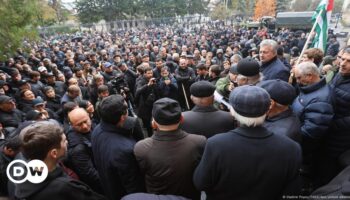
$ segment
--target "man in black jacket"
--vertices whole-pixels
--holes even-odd
[[[333,134],[328,134],[326,141],[326,145],[327,167],[324,171],[328,176],[328,180],[333,177],[342,170],[337,161],[342,154],[350,149],[350,138],[349,134],[350,126],[350,67],[350,46],[347,46],[343,51],[340,64],[339,73],[335,75],[335,76],[331,83],[332,92],[334,103],[334,109],[335,115],[332,121],[331,127],[329,132]]]
[[[137,113],[139,118],[142,119],[143,127],[147,129],[148,136],[151,136],[153,133],[151,125],[151,116],[153,105],[153,104],[159,97],[159,95],[157,91],[157,87],[156,78],[153,78],[153,72],[151,67],[147,67],[144,69],[144,73],[143,77],[140,78],[136,84],[136,87],[135,102],[138,108],[138,113]]]
[[[265,121],[264,126],[266,128],[273,133],[288,137],[301,144],[301,124],[297,116],[293,112],[289,106],[291,105],[296,97],[296,93],[295,88],[286,82],[278,79],[276,80],[270,80],[259,82],[258,86],[266,90],[269,94],[271,98],[271,105]]]
[[[329,86],[326,82],[325,78],[321,79],[319,70],[313,62],[304,62],[295,66],[295,77],[300,89],[300,93],[293,103],[292,106],[293,111],[301,121],[301,129],[302,141],[301,145],[303,150],[303,168],[301,171],[304,176],[312,179],[311,184],[304,184],[310,186],[310,191],[313,187],[317,187],[325,184],[329,181],[322,180],[324,176],[322,169],[324,166],[322,157],[324,156],[323,149],[323,145],[325,138],[329,136],[331,132],[328,131],[334,116],[334,110],[333,105],[332,92]]]
[[[189,133],[202,135],[208,138],[218,133],[222,133],[234,129],[234,120],[229,112],[221,111],[217,109],[213,106],[214,100],[214,94],[216,87],[207,81],[200,81],[191,85],[190,89],[191,95],[191,99],[196,106],[190,111],[183,112],[184,122],[180,125],[183,130]]]
[[[54,88],[56,94],[61,96],[62,97],[65,93],[65,89],[66,91],[65,85],[64,83],[60,81],[56,81],[56,79],[55,75],[51,72],[51,73],[46,74],[47,86],[50,86]]]
[[[104,98],[99,105],[99,113],[101,120],[99,124],[94,130],[92,134],[92,147],[95,164],[100,176],[100,179],[106,195],[111,200],[118,200],[125,195],[133,193],[145,191],[144,186],[144,182],[133,153],[134,146],[136,142],[135,137],[136,132],[135,128],[139,127],[138,121],[134,118],[128,117],[127,105],[124,99],[121,95],[111,95],[111,96]]]
[[[178,97],[181,106],[183,110],[189,110],[193,107],[193,103],[189,100],[190,94],[189,89],[192,83],[194,83],[196,78],[195,73],[193,69],[188,67],[186,59],[181,58],[179,62],[179,67],[175,72],[175,77],[177,81],[179,89],[178,88],[179,99]]]
[[[181,108],[178,102],[172,99],[167,98],[163,98],[156,101],[153,106],[152,115],[154,120],[152,121],[153,125],[157,129],[152,137],[139,141],[135,146],[134,153],[141,170],[145,175],[146,188],[148,193],[163,194],[167,194],[180,195],[195,200],[200,198],[200,191],[196,190],[193,184],[192,178],[194,170],[199,161],[204,149],[206,138],[202,136],[198,135],[189,134],[183,131],[179,127],[182,118],[181,113]]]
[[[6,173],[6,169],[8,165],[15,157],[20,150],[21,145],[21,141],[18,137],[15,137],[11,138],[5,139],[3,145],[1,145],[1,138],[0,141],[0,198],[8,195],[8,178]]]
[[[90,117],[86,111],[82,108],[77,108],[73,110],[68,114],[70,123],[70,127],[67,134],[68,142],[68,152],[69,160],[72,166],[72,169],[76,172],[80,179],[80,180],[84,182],[97,192],[103,193],[98,172],[97,171],[94,164],[91,146],[91,130],[92,130]]]
[[[239,127],[226,133],[218,134],[208,139],[203,156],[194,174],[194,183],[198,190],[205,191],[209,200],[246,199],[281,199],[283,195],[299,195],[299,190],[298,177],[301,160],[301,150],[298,144],[288,138],[272,133],[262,126],[268,110],[270,106],[270,96],[265,90],[256,86],[247,86],[236,87],[230,95],[231,112],[240,125]]]
[[[273,40],[267,39],[268,40],[263,40],[260,44],[260,50],[259,54],[260,60],[262,64],[260,70],[262,72],[264,76],[264,80],[280,79],[287,82],[290,74],[289,69],[278,59],[277,54],[277,50],[278,46],[277,42]]]
[[[73,199],[89,199],[94,200],[101,199],[105,199],[104,197],[96,193],[83,183],[69,178],[58,165],[59,160],[65,156],[67,149],[67,141],[62,129],[58,123],[50,121],[41,121],[28,126],[21,131],[20,136],[22,140],[22,152],[25,157],[30,160],[35,160],[35,159],[43,161],[46,165],[48,169],[48,176],[43,182],[36,184],[27,181],[21,184],[16,185],[15,195],[17,199],[38,200],[48,199],[52,200]]]
[[[28,80],[28,82],[31,86],[32,91],[36,91],[34,93],[37,95],[41,95],[41,96],[43,95],[42,92],[44,85],[40,80],[41,76],[40,78],[40,73],[36,71],[33,71],[29,73],[30,80]]]
[[[4,128],[9,129],[13,129],[18,127],[19,123],[23,121],[24,117],[24,114],[16,108],[16,105],[14,101],[11,97],[5,95],[1,95],[3,96],[0,96],[0,122]]]

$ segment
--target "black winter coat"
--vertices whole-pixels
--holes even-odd
[[[281,61],[281,60],[276,57],[267,63],[262,64],[260,71],[263,73],[264,79],[262,80],[269,80],[280,79],[284,81],[288,82],[290,71]]]
[[[0,123],[1,123],[3,127],[15,127],[17,128],[19,124],[20,123],[24,120],[25,116],[25,114],[19,110],[17,109],[15,109],[11,112],[5,112],[0,110]]]
[[[218,133],[226,132],[234,129],[234,120],[229,112],[221,111],[212,106],[204,107],[196,106],[190,111],[183,112],[184,121],[181,125],[181,129],[189,133],[194,134],[202,135],[208,138]]]
[[[74,130],[71,126],[67,133],[68,141],[68,154],[69,162],[71,166],[75,173],[76,172],[80,179],[82,181],[91,187],[95,191],[101,193],[103,190],[101,186],[100,179],[99,175],[94,165],[92,152],[91,145],[91,133],[79,133]]]
[[[149,82],[145,77],[141,77],[136,84],[135,102],[137,106],[138,110],[138,111],[137,115],[142,119],[151,119],[153,104],[159,97],[159,95],[157,89],[157,85],[156,83],[152,85],[148,86],[148,82]]]
[[[338,157],[342,153],[350,149],[350,107],[350,76],[344,77],[338,73],[334,78],[331,84],[332,92],[334,101],[334,105],[335,115],[331,127],[330,132],[333,134],[330,134],[327,140],[328,144],[328,153],[333,157]]]
[[[301,129],[301,124],[299,120],[295,114],[293,113],[291,109],[289,109],[277,115],[270,118],[266,118],[265,122],[263,126],[275,134],[276,134],[288,137],[293,140],[299,143],[300,145],[301,141],[301,132],[300,127]]]
[[[46,199],[55,200],[60,200],[67,199],[71,200],[75,199],[94,200],[105,200],[106,198],[91,190],[88,186],[83,183],[79,181],[74,180],[70,178],[64,173],[60,167],[56,167],[56,169],[49,173],[48,176],[44,182],[38,184],[34,184],[28,181],[22,184],[18,184],[16,188],[15,195],[18,199],[33,200],[48,200]]]
[[[300,93],[298,97],[293,101],[292,108],[294,112],[298,117],[301,123],[301,133],[305,136],[315,139],[320,139],[324,137],[327,133],[334,115],[332,96],[330,87],[326,84],[326,80],[324,78],[318,82],[308,86],[300,87]]]
[[[55,91],[55,94],[61,96],[63,96],[65,94],[66,90],[66,86],[63,82],[59,81],[55,81],[55,83],[53,84],[46,84],[49,86],[53,87]]]
[[[301,163],[301,149],[299,145],[288,138],[270,132],[263,127],[256,127],[252,128],[240,127],[228,132],[216,135],[208,139],[201,161],[195,171],[193,180],[197,189],[206,192],[208,200],[227,200],[236,199],[245,200],[268,199],[270,200],[281,199],[282,195],[299,195],[299,170]]]
[[[100,176],[100,179],[106,195],[111,200],[118,200],[122,197],[128,194],[145,191],[143,179],[133,153],[134,146],[136,142],[133,138],[131,129],[119,128],[115,125],[109,124],[102,121],[94,130],[92,134],[92,147],[95,164]]]

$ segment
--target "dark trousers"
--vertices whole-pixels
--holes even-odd
[[[147,118],[141,118],[144,130],[145,128],[146,130],[148,138],[149,136],[150,138],[153,134],[153,129],[151,123],[151,119],[149,118],[145,119]]]

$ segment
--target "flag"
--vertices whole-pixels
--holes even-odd
[[[315,35],[316,34],[312,43],[312,47],[322,49],[324,53],[326,50],[326,46],[328,34],[328,30],[330,22],[331,15],[334,4],[334,0],[322,0],[316,9],[316,10],[312,18],[313,23],[316,23],[315,31]]]

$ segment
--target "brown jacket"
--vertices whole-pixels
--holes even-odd
[[[145,177],[147,192],[158,194],[167,194],[178,195],[193,199],[200,199],[200,191],[195,189],[192,179],[194,171],[200,160],[205,146],[206,140],[204,136],[189,134],[179,129],[178,130],[166,132],[162,131],[156,131],[154,135],[151,137],[138,142],[135,146],[134,153],[141,169],[145,175]]]

